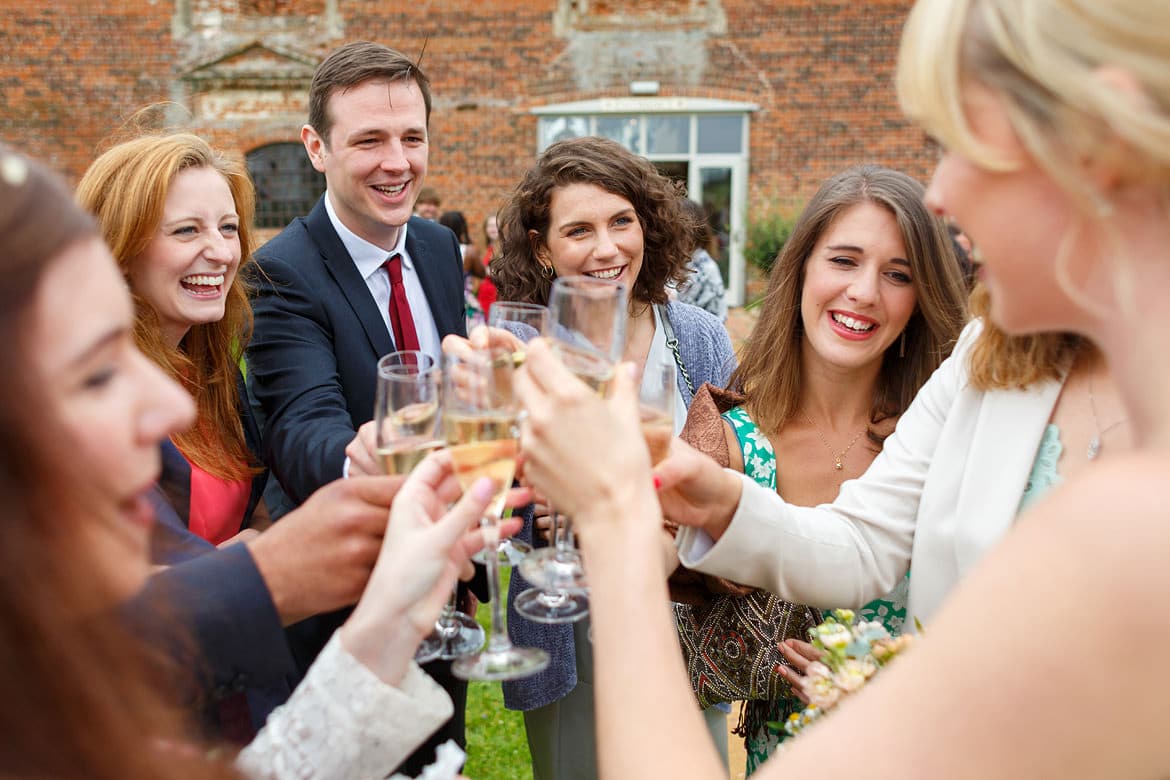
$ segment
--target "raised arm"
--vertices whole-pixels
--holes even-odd
[[[814,507],[796,507],[744,475],[723,471],[682,447],[656,470],[662,482],[661,502],[668,519],[692,527],[679,530],[680,561],[689,568],[769,590],[788,600],[827,607],[859,606],[890,591],[908,569],[922,494],[946,420],[966,382],[966,356],[978,326],[969,326],[956,350],[932,376],[899,421],[896,431],[886,441],[882,452],[862,477],[845,483],[835,502]]]

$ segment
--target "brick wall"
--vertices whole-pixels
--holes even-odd
[[[921,133],[902,122],[893,94],[892,75],[900,29],[910,1],[802,2],[795,0],[636,0],[632,3],[592,0],[421,0],[394,4],[379,0],[129,0],[100,4],[81,1],[6,0],[0,36],[0,137],[45,159],[75,179],[102,144],[138,106],[164,99],[178,100],[188,112],[172,112],[173,120],[238,154],[272,141],[296,140],[305,116],[305,75],[327,50],[346,40],[369,37],[415,54],[427,40],[423,63],[435,90],[430,183],[444,195],[444,208],[459,208],[475,226],[499,201],[531,161],[535,149],[536,119],[528,110],[539,105],[627,94],[630,80],[658,79],[661,96],[687,96],[753,102],[761,107],[751,118],[750,212],[802,200],[828,175],[852,162],[875,160],[925,178],[932,158]],[[215,58],[257,41],[277,52],[262,52],[275,63],[228,89],[217,74],[232,73],[233,61],[215,63]]]

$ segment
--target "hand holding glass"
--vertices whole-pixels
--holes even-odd
[[[388,354],[378,362],[375,413],[376,453],[385,473],[393,475],[406,475],[432,451],[445,446],[439,430],[441,406],[441,374],[434,358],[422,352],[408,350]],[[417,662],[424,663],[437,659],[452,659],[475,652],[482,646],[485,636],[483,629],[474,618],[458,610],[456,604],[456,588],[435,624],[435,630],[423,639],[415,656]]]

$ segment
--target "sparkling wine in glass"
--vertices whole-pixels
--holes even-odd
[[[504,331],[512,337],[509,358],[515,368],[523,364],[525,352],[525,344],[533,338],[544,335],[548,329],[549,315],[547,307],[537,304],[508,301],[496,301],[492,305],[488,322],[488,327]],[[515,566],[532,552],[532,546],[521,540],[510,538],[501,538],[497,550],[501,566]],[[476,562],[483,563],[485,551],[481,551],[473,557]],[[498,339],[492,339],[494,345]]]
[[[625,348],[626,325],[628,317],[626,288],[621,284],[585,276],[558,278],[552,285],[549,302],[550,320],[549,333],[554,351],[573,373],[602,397],[609,391],[615,368]],[[574,543],[571,517],[562,516],[562,523],[554,535],[554,548],[535,551],[522,562],[519,569],[523,577],[537,586],[518,595],[514,603],[519,614],[536,622],[561,623],[579,620],[588,614],[587,582],[580,555]]]
[[[392,475],[406,475],[431,452],[446,445],[439,429],[441,406],[441,374],[434,358],[420,351],[406,350],[385,355],[378,363],[375,414],[376,455],[385,473]],[[451,659],[477,651],[482,645],[486,634],[475,619],[456,608],[456,592],[454,588],[431,634],[422,640],[415,656],[417,662],[424,663],[437,659]]]
[[[462,355],[445,355],[443,425],[445,439],[461,486],[466,490],[482,477],[489,477],[495,485],[495,493],[480,522],[485,534],[485,547],[490,550],[498,546],[498,525],[507,492],[512,484],[518,451],[517,430],[517,406],[512,387],[513,363],[509,349],[489,349]],[[513,647],[505,631],[503,602],[501,597],[498,556],[488,554],[485,558],[492,616],[491,629],[487,644],[479,653],[457,659],[452,666],[452,673],[464,679],[483,680],[510,680],[532,675],[547,667],[550,658],[542,649]]]
[[[644,369],[640,388],[639,403],[642,434],[649,450],[652,467],[665,459],[675,432],[675,409],[678,402],[677,393],[676,367],[672,359],[659,360],[650,359]]]

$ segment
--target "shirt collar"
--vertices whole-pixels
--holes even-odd
[[[362,238],[345,226],[337,215],[327,191],[325,199],[325,207],[331,223],[362,277],[366,279],[379,270],[388,258],[396,252],[401,254],[403,269],[413,270],[411,259],[405,249],[407,225],[402,225],[399,230],[397,243],[389,252]]]

